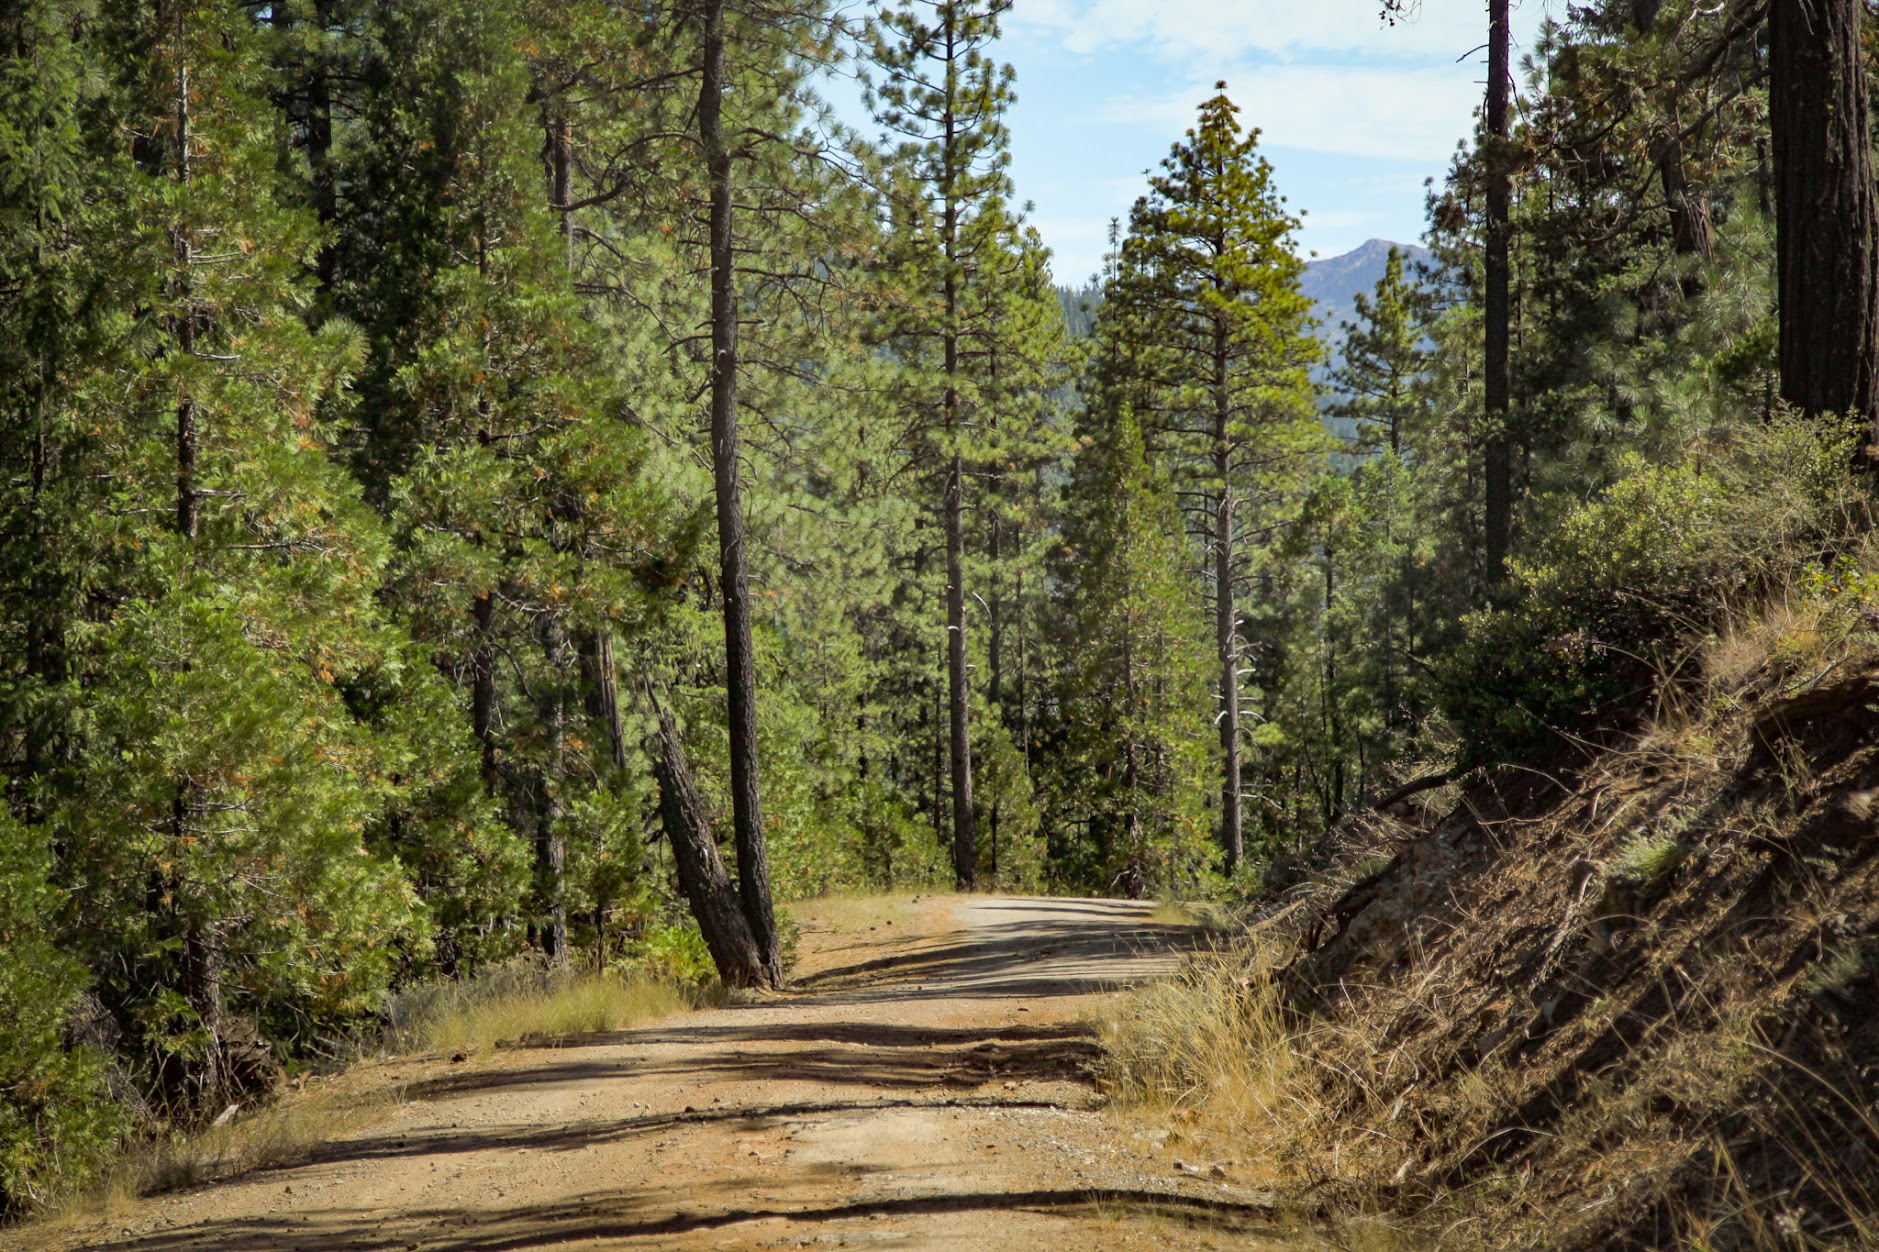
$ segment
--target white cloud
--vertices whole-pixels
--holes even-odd
[[[1008,24],[1013,36],[1057,45],[1083,55],[1120,47],[1143,49],[1162,59],[1183,60],[1196,56],[1237,58],[1253,52],[1279,58],[1329,54],[1359,58],[1460,58],[1485,40],[1485,5],[1458,0],[1425,0],[1417,17],[1390,27],[1381,20],[1379,0],[1176,0],[1028,0],[1014,9]],[[1525,0],[1516,19],[1517,31],[1534,27],[1548,0]]]
[[[1474,107],[1482,89],[1465,74],[1432,69],[1364,68],[1303,64],[1224,70],[1228,94],[1240,108],[1240,125],[1261,129],[1261,143],[1267,148],[1294,148],[1331,155],[1443,162],[1473,125]],[[1200,82],[1150,99],[1113,95],[1094,110],[1090,119],[1106,126],[1142,126],[1174,139],[1194,123],[1198,104],[1214,92],[1212,82]]]

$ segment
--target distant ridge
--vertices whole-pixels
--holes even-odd
[[[1301,283],[1301,291],[1313,300],[1320,325],[1320,334],[1335,352],[1345,338],[1341,323],[1354,319],[1355,298],[1359,293],[1369,295],[1386,272],[1388,252],[1393,245],[1404,253],[1406,267],[1430,259],[1429,251],[1416,244],[1393,244],[1387,240],[1371,239],[1352,251],[1341,255],[1308,261]]]
[[[1314,303],[1314,314],[1320,322],[1319,333],[1335,352],[1345,338],[1341,323],[1355,318],[1355,296],[1371,294],[1386,272],[1388,253],[1392,246],[1402,249],[1407,267],[1430,260],[1432,253],[1416,244],[1393,244],[1388,240],[1372,239],[1346,254],[1308,261],[1299,288]],[[1071,338],[1082,338],[1090,334],[1102,297],[1101,285],[1094,280],[1081,287],[1058,285],[1057,292]]]

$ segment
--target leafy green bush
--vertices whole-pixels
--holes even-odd
[[[1638,698],[1683,673],[1679,661],[1686,643],[1712,629],[1732,605],[1771,588],[1804,582],[1810,570],[1843,567],[1840,554],[1871,526],[1872,488],[1855,472],[1852,432],[1786,417],[1744,434],[1728,449],[1708,449],[1684,465],[1656,467],[1633,455],[1619,462],[1620,477],[1600,495],[1567,508],[1554,522],[1536,524],[1525,557],[1513,562],[1502,605],[1467,618],[1464,638],[1443,673],[1443,706],[1461,735],[1466,765],[1509,759],[1602,723],[1623,710],[1635,716],[1646,704]]]
[[[688,920],[676,924],[652,927],[631,948],[627,957],[621,964],[624,972],[684,986],[703,988],[717,984],[717,973],[708,948],[695,924]]]
[[[83,987],[82,967],[55,950],[45,924],[55,893],[46,881],[47,856],[34,833],[0,812],[0,1024],[0,1175],[0,1215],[13,1215],[40,1205],[57,1192],[87,1179],[103,1164],[123,1129],[122,1111],[108,1099],[103,1082],[104,1059],[92,1048],[67,1046],[63,1034]]]
[[[1551,731],[1581,728],[1615,703],[1655,684],[1661,646],[1688,626],[1705,624],[1739,574],[1715,542],[1722,518],[1723,483],[1711,475],[1689,467],[1658,468],[1633,460],[1625,467],[1631,472],[1601,496],[1578,507],[1541,538],[1529,559],[1513,562],[1507,606],[1471,616],[1465,639],[1445,676],[1445,703],[1452,721],[1462,730],[1469,763],[1503,758],[1536,748]]]

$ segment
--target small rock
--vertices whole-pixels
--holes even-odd
[[[449,1061],[454,1064],[466,1062],[467,1058],[466,1053],[460,1051],[453,1054]]]

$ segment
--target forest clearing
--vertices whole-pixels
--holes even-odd
[[[996,1247],[1182,1245],[1791,1252],[1879,1248],[1879,25],[1870,0],[73,0],[0,0],[0,1240],[65,1248],[752,1246],[797,1239]]]

